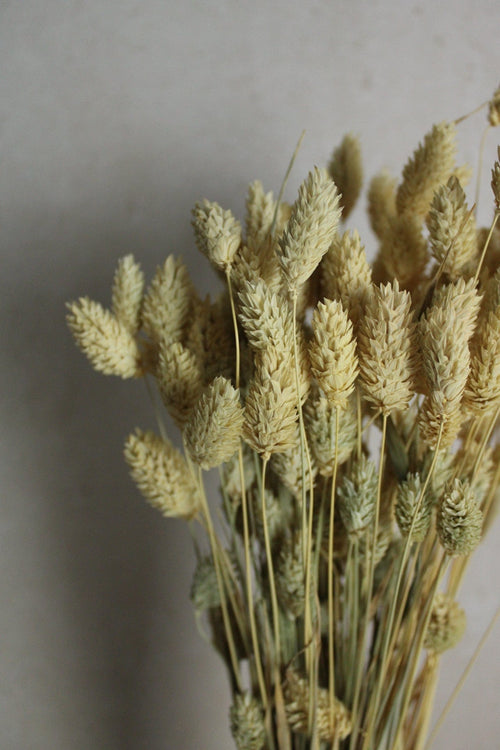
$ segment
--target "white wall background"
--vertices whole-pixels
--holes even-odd
[[[133,251],[149,274],[169,252],[183,255],[198,284],[213,287],[214,280],[196,254],[190,231],[190,210],[197,198],[208,197],[241,214],[247,182],[259,176],[267,188],[278,188],[300,132],[308,130],[287,191],[290,199],[312,164],[323,164],[346,130],[354,130],[362,139],[367,175],[386,165],[396,174],[432,122],[458,117],[489,97],[500,79],[499,10],[497,0],[416,0],[208,1],[142,0],[0,0],[0,132],[1,332],[0,669],[0,747],[4,750],[89,750],[229,749],[226,680],[216,657],[197,635],[188,595],[193,564],[188,533],[180,523],[164,521],[143,503],[128,478],[121,454],[123,438],[135,425],[152,425],[151,411],[142,385],[103,377],[92,372],[71,341],[64,322],[64,302],[83,293],[107,303],[112,273],[119,257]],[[460,750],[499,747],[500,626],[490,640],[435,746]],[[441,706],[498,604],[499,524],[473,563],[462,598],[469,610],[468,634],[459,649],[443,659]],[[461,155],[474,166],[485,117],[481,114],[461,127]],[[492,164],[499,135],[491,132],[486,148],[486,165]],[[361,205],[351,221],[371,241]],[[482,219],[490,220],[490,206],[484,199]]]

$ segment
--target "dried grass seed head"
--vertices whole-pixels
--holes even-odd
[[[500,84],[494,92],[492,97],[489,103],[488,110],[488,122],[490,126],[495,127],[500,125]]]
[[[368,212],[371,228],[379,239],[383,239],[388,228],[390,219],[396,215],[396,190],[397,180],[387,172],[383,171],[371,180],[368,191]]]
[[[338,443],[337,448],[335,443],[336,431],[336,409],[327,399],[315,390],[306,403],[304,413],[308,443],[311,450],[312,456],[320,474],[324,476],[333,476],[336,455],[338,467],[348,460],[356,446],[357,436],[357,416],[355,406],[350,402],[345,409],[339,410]]]
[[[199,558],[193,576],[190,593],[190,598],[196,611],[201,612],[213,608],[219,607],[221,602],[220,597],[220,590],[218,584],[217,576],[212,555]]]
[[[411,542],[423,542],[429,529],[434,501],[433,495],[427,490],[422,498],[423,483],[420,474],[411,473],[398,487],[395,509],[395,517],[403,537],[408,537],[411,529]]]
[[[144,288],[144,275],[139,264],[135,262],[133,255],[130,254],[120,259],[114,276],[112,290],[112,312],[117,320],[134,335],[140,329],[141,306]]]
[[[142,375],[141,356],[136,339],[127,326],[117,320],[112,313],[105,309],[98,303],[85,296],[67,305],[69,311],[66,318],[68,326],[72,333],[76,344],[87,357],[96,370],[108,375],[115,375],[125,379]]]
[[[365,249],[360,240],[359,233],[355,230],[351,232],[345,232],[341,237],[337,235],[321,263],[321,287],[323,295],[330,299],[341,300],[343,307],[347,310],[351,320],[356,323],[362,315],[366,296],[371,284],[372,274],[371,269],[366,257]]]
[[[236,254],[241,244],[242,231],[240,222],[236,220],[231,211],[222,209],[220,205],[215,202],[211,202],[205,199],[201,202],[196,203],[193,212],[193,219],[192,224],[194,229],[196,243],[199,249],[217,269],[224,271],[231,267]]]
[[[169,441],[164,440],[150,431],[136,430],[126,441],[124,454],[134,480],[147,501],[165,516],[189,520],[197,515],[201,507],[198,488],[191,475],[184,459]]]
[[[439,655],[449,649],[453,648],[459,643],[462,638],[466,628],[466,617],[465,612],[453,598],[447,594],[440,592],[435,595],[432,607],[431,614],[424,640],[424,648]]]
[[[340,302],[326,299],[317,305],[313,313],[312,320],[313,338],[309,346],[309,353],[312,373],[318,382],[326,397],[333,406],[343,409],[346,405],[349,397],[354,392],[354,383],[358,373],[358,359],[356,353],[356,342],[353,335],[353,326]]]
[[[225,377],[217,376],[201,395],[192,412],[184,430],[184,437],[186,448],[192,460],[203,469],[208,470],[217,466],[231,458],[238,448],[243,424],[243,410],[239,398],[239,393]]]
[[[302,499],[304,486],[308,490],[312,483],[314,484],[317,471],[316,464],[311,457],[311,462],[305,461],[305,469],[303,470],[300,447],[300,435],[298,423],[295,423],[294,442],[292,447],[288,447],[286,450],[274,453],[271,458],[271,466],[273,472],[280,482],[292,495],[299,503]]]
[[[351,713],[339,699],[335,697],[333,715],[330,708],[330,698],[328,690],[324,688],[317,688],[316,695],[316,720],[319,739],[330,742],[336,737],[340,740],[344,739],[351,733],[352,725]],[[296,672],[290,669],[286,672],[286,679],[284,687],[285,708],[288,721],[293,731],[300,734],[309,735],[310,731],[309,717],[310,713],[310,695],[309,680],[302,677]]]
[[[474,494],[468,482],[456,479],[446,489],[438,509],[437,520],[437,529],[440,541],[446,553],[451,556],[458,556],[467,555],[475,549],[481,539],[483,520],[483,515],[475,499]]]
[[[405,214],[401,215],[397,214],[388,218],[386,228],[383,235],[376,261],[383,272],[384,281],[391,281],[396,278],[403,288],[413,290],[421,283],[429,258],[427,243],[422,232],[421,218],[417,215]]]
[[[169,413],[177,426],[182,430],[203,389],[203,380],[197,357],[187,348],[179,342],[160,345],[160,350],[156,375],[162,399]]]
[[[438,187],[447,181],[454,168],[456,146],[455,145],[455,127],[452,123],[443,122],[433,126],[430,132],[426,134],[423,141],[417,148],[405,166],[402,173],[402,180],[397,190],[396,199],[396,207],[399,214],[412,214],[425,218],[434,193]]]
[[[456,279],[477,255],[476,234],[476,226],[474,217],[468,208],[464,191],[458,180],[455,176],[451,176],[446,184],[439,187],[434,195],[426,221],[429,232],[429,238],[432,255],[443,270],[452,279]]]
[[[334,237],[341,215],[337,188],[326,171],[315,168],[300,187],[298,197],[293,206],[291,215],[286,228],[279,240],[279,260],[289,289],[295,292],[312,274],[327,251]]]
[[[342,220],[346,220],[357,202],[361,191],[363,180],[363,174],[360,141],[354,134],[346,134],[338,147],[334,150],[328,166],[328,171],[340,194],[340,205],[342,212]]]
[[[302,541],[300,533],[296,532],[285,537],[280,547],[276,567],[276,585],[278,600],[283,611],[292,621],[303,614],[305,605],[305,590],[304,565],[302,551]]]
[[[246,244],[255,250],[259,249],[270,233],[276,208],[276,203],[272,191],[265,193],[262,184],[258,179],[249,184],[246,202],[246,209],[245,234]]]
[[[413,394],[417,352],[415,336],[415,325],[411,308],[411,298],[409,292],[401,291],[396,279],[393,284],[373,288],[367,302],[365,316],[360,321],[358,333],[359,378],[366,399],[383,412],[387,414],[394,410],[407,408]]]
[[[338,506],[342,521],[349,536],[354,539],[362,536],[369,528],[374,520],[377,497],[377,470],[375,464],[363,454],[358,460],[354,461],[350,472],[344,476],[337,490]]]
[[[180,260],[171,255],[165,260],[163,265],[157,268],[156,272],[143,300],[142,319],[144,331],[156,344],[181,340],[186,328],[194,299],[196,295],[186,267]]]
[[[500,304],[495,309],[488,312],[486,316],[481,316],[480,324],[477,333],[472,342],[471,353],[470,372],[464,394],[464,405],[474,414],[483,414],[500,405]]]
[[[264,720],[264,713],[261,705],[259,701],[248,693],[235,694],[234,702],[230,710],[230,722],[231,732],[237,748],[237,750],[262,750],[266,743],[266,730]]]

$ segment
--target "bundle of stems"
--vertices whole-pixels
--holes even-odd
[[[190,595],[201,627],[209,628],[211,640],[227,666],[233,698],[230,714],[231,730],[238,750],[378,749],[422,750],[426,745],[441,654],[458,643],[465,629],[465,613],[456,600],[469,557],[490,524],[499,501],[500,452],[497,431],[500,408],[500,232],[496,227],[500,209],[500,155],[492,170],[494,213],[490,228],[476,228],[474,205],[469,208],[464,190],[470,172],[455,161],[456,122],[435,124],[405,165],[399,182],[383,172],[370,182],[367,207],[379,248],[370,266],[358,233],[343,227],[362,189],[360,143],[350,134],[336,148],[327,169],[312,169],[291,206],[255,182],[249,184],[244,228],[228,210],[206,200],[194,206],[193,225],[197,246],[219,273],[225,289],[214,299],[199,297],[181,260],[169,256],[146,289],[141,268],[130,254],[120,261],[113,281],[111,310],[85,297],[69,305],[68,323],[78,344],[98,371],[119,376],[154,378],[163,404],[182,434],[183,453],[167,437],[159,414],[160,434],[138,430],[126,440],[125,454],[132,476],[148,501],[165,515],[189,522],[198,559]],[[204,473],[217,467],[220,475],[221,506],[207,502]],[[488,104],[489,125],[500,122],[499,90]]]

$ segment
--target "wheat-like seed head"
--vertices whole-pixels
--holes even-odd
[[[353,539],[361,537],[370,527],[374,519],[377,496],[377,470],[375,464],[362,454],[359,460],[354,461],[350,472],[344,476],[337,490],[338,506],[342,521],[349,536]]]
[[[396,215],[396,190],[397,180],[387,172],[383,171],[371,179],[368,191],[368,212],[370,223],[372,229],[379,239],[383,239],[388,227],[389,220]]]
[[[406,480],[398,486],[397,498],[395,508],[395,517],[402,534],[405,537],[409,536],[411,527],[413,522],[413,529],[411,535],[411,540],[415,542],[423,542],[427,534],[431,520],[431,516],[434,499],[433,495],[427,490],[422,500],[420,500],[420,506],[415,520],[413,520],[417,510],[417,506],[423,487],[423,482],[420,474],[411,473],[407,476]]]
[[[156,375],[163,402],[177,426],[182,430],[189,416],[203,389],[203,380],[197,358],[193,353],[179,342],[162,345],[160,350]]]
[[[446,553],[451,556],[458,556],[467,555],[475,549],[481,539],[483,520],[483,516],[468,482],[456,479],[446,489],[438,509],[436,524],[440,541]]]
[[[402,180],[397,190],[396,199],[396,206],[399,214],[407,213],[424,218],[428,211],[435,190],[447,181],[454,168],[455,152],[455,129],[452,123],[443,122],[434,126],[424,138],[423,143],[419,145],[405,166],[402,173]]]
[[[238,448],[243,424],[243,409],[239,400],[239,393],[225,377],[217,376],[201,395],[190,415],[184,430],[184,437],[186,448],[193,462],[206,470],[213,468],[230,459]]]
[[[212,556],[207,556],[199,558],[193,576],[190,593],[190,598],[196,611],[202,612],[208,609],[219,607],[221,602],[217,576]]]
[[[335,185],[326,171],[315,168],[299,188],[299,193],[286,228],[279,240],[279,260],[289,289],[295,292],[312,274],[327,251],[333,239],[340,219],[339,196]]]
[[[126,441],[124,454],[134,480],[147,501],[165,516],[189,520],[197,515],[201,507],[198,488],[191,475],[184,459],[171,443],[159,437],[150,431],[136,430]]]
[[[135,338],[128,327],[116,319],[109,311],[104,309],[100,304],[91,300],[87,297],[82,297],[76,301],[68,304],[67,323],[79,348],[87,357],[95,369],[105,374],[116,375],[125,379],[142,375],[141,358],[140,352]]]
[[[286,536],[281,545],[277,559],[276,570],[276,584],[278,599],[283,612],[292,620],[302,615],[304,611],[305,599],[304,565],[303,561],[301,536],[298,531],[290,535]]]
[[[422,280],[429,258],[427,243],[422,233],[422,225],[420,217],[413,215],[397,214],[388,218],[380,246],[377,261],[384,270],[386,280],[397,279],[403,288],[413,290]]]
[[[464,269],[477,256],[476,235],[476,226],[474,218],[467,206],[465,194],[457,178],[453,175],[445,185],[440,186],[434,195],[427,218],[431,251],[434,258],[448,276],[452,279],[457,279]]]
[[[362,188],[363,174],[360,143],[358,138],[352,134],[346,134],[338,147],[334,150],[328,166],[328,171],[340,194],[340,205],[342,212],[342,220],[346,220],[357,202]]]
[[[317,722],[317,727],[319,738],[325,741],[332,742],[335,735],[341,740],[350,734],[352,727],[351,713],[338,698],[334,697],[334,704],[333,717],[330,708],[330,699],[328,690],[318,687],[316,696]],[[290,669],[286,672],[286,679],[284,689],[286,716],[293,731],[302,734],[309,735],[309,706],[310,702],[309,681]]]
[[[365,249],[360,240],[359,233],[355,229],[352,233],[346,232],[340,237],[336,237],[321,263],[321,287],[323,295],[328,298],[339,300],[347,311],[352,321],[356,325],[363,312],[366,296],[371,284],[372,273],[366,257]]]
[[[261,246],[270,232],[276,207],[276,203],[272,191],[265,193],[262,184],[258,179],[249,184],[246,202],[245,236],[247,245],[257,251]]]
[[[410,294],[404,291],[400,291],[398,282],[394,281],[393,285],[374,287],[367,301],[365,316],[360,321],[358,333],[359,378],[366,399],[386,414],[407,407],[413,395],[417,352],[416,348],[415,331]]]
[[[181,339],[188,321],[193,301],[196,295],[189,276],[187,269],[180,259],[176,259],[171,254],[166,260],[163,265],[157,268],[156,272],[143,300],[142,321],[144,330],[155,343],[176,341]]]
[[[308,490],[312,483],[314,483],[317,472],[317,467],[315,462],[311,456],[310,465],[306,459],[304,470],[303,469],[300,447],[300,435],[298,423],[295,423],[294,442],[293,447],[289,447],[283,451],[274,453],[271,458],[271,465],[274,475],[278,478],[280,483],[290,492],[297,502],[301,502],[304,488]]]
[[[224,210],[218,203],[205,200],[196,204],[193,210],[193,218],[192,225],[194,229],[196,242],[199,249],[217,269],[224,271],[230,268],[241,243],[241,224],[235,218],[230,210]]]
[[[144,276],[139,264],[134,261],[134,257],[130,254],[120,259],[113,281],[112,290],[112,312],[118,321],[134,334],[139,330],[141,308],[144,286]]]
[[[439,654],[456,646],[462,638],[466,627],[466,617],[465,612],[455,600],[447,594],[443,593],[437,593],[434,598],[430,618],[425,636],[424,644],[424,648],[434,653]]]
[[[231,732],[237,748],[237,750],[262,750],[266,743],[266,730],[264,722],[264,715],[262,707],[259,701],[248,693],[236,694],[233,705],[230,710],[230,722]]]

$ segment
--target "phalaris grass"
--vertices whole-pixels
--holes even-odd
[[[199,296],[182,261],[169,255],[145,290],[142,270],[131,255],[120,260],[113,282],[111,309],[84,297],[69,304],[68,323],[76,342],[95,368],[105,374],[146,379],[160,433],[137,430],[126,440],[125,455],[132,477],[148,502],[165,516],[188,522],[198,563],[191,594],[201,632],[206,630],[229,671],[232,698],[229,726],[238,750],[428,750],[449,708],[429,733],[441,654],[456,645],[465,627],[465,614],[456,600],[472,552],[489,527],[499,502],[500,345],[500,154],[492,169],[492,221],[477,229],[477,202],[466,205],[467,170],[456,160],[456,128],[464,117],[434,125],[405,164],[399,182],[382,173],[373,179],[368,190],[370,222],[377,239],[370,268],[359,235],[344,228],[363,185],[359,140],[347,134],[324,169],[314,168],[303,182],[293,205],[284,201],[284,188],[301,142],[302,134],[276,198],[256,180],[249,186],[244,223],[216,203],[204,200],[194,206],[193,221],[196,245],[218,272],[224,288],[216,298]],[[218,467],[222,502],[206,498],[203,472]],[[182,453],[170,441],[163,417],[165,408],[181,432]],[[488,134],[500,123],[500,93],[488,101]],[[449,703],[472,667],[474,656]]]

